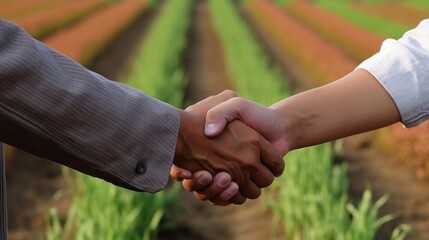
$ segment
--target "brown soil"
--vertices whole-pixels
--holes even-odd
[[[18,1],[4,2],[6,3],[1,2],[0,15],[4,18],[12,20],[14,20],[26,14],[28,14],[35,11],[36,10],[41,10],[50,6],[57,3],[51,0],[33,0],[31,1]]]
[[[89,14],[89,13],[109,4],[104,0],[81,0],[77,1],[68,1],[58,4],[51,8],[48,8],[44,11],[36,12],[33,14],[29,14],[17,19],[14,19],[14,22],[26,29],[30,34],[36,38],[41,39],[59,29],[61,29],[72,24],[86,16]]]
[[[356,63],[342,52],[339,47],[337,47],[308,28],[302,23],[286,13],[270,1],[260,0],[251,0],[246,4],[245,9],[248,14],[252,18],[255,25],[258,25],[259,29],[263,29],[263,34],[266,34],[275,40],[278,45],[282,47],[282,53],[290,56],[296,59],[297,65],[300,65],[308,73],[311,78],[319,83],[326,83],[338,78],[354,69]]]
[[[379,4],[370,4],[362,2],[355,2],[350,5],[354,7],[367,13],[368,13],[385,18],[391,21],[409,26],[410,28],[417,26],[418,23],[424,19],[428,18],[429,14],[429,10],[424,8],[419,7],[410,5],[405,3],[391,2],[387,2]]]
[[[88,17],[69,28],[52,35],[44,40],[45,43],[84,65],[92,62],[93,58],[99,54],[102,50],[106,49],[106,45],[112,42],[113,39],[120,34],[123,29],[136,19],[144,10],[148,8],[148,2],[139,0],[128,0],[113,4],[112,4],[92,14]]]
[[[369,57],[378,51],[384,38],[357,26],[330,12],[323,9],[312,3],[304,1],[294,1],[287,5],[287,12],[295,17],[316,32],[322,36],[343,49],[346,54],[355,60],[362,61]]]
[[[393,156],[397,160],[407,164],[411,167],[416,177],[423,180],[428,181],[429,179],[429,139],[427,138],[429,131],[429,121],[426,121],[417,127],[408,129],[404,129],[402,125],[398,124],[390,127],[383,135],[383,141],[387,149]]]
[[[89,68],[93,71],[97,72],[109,79],[120,81],[121,77],[131,70],[130,68],[135,55],[138,53],[138,48],[144,40],[148,29],[158,13],[161,6],[161,3],[147,8],[142,15],[141,13],[137,18],[134,23],[129,25],[128,28],[122,30],[122,34],[118,36],[106,47],[107,51],[102,52],[95,57],[93,62],[90,64]]]

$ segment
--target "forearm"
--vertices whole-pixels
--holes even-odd
[[[86,69],[77,63],[32,38],[20,28],[0,20],[0,90],[0,140],[38,156],[63,164],[83,172],[103,179],[126,188],[153,192],[161,189],[167,183],[172,162],[179,124],[178,111],[173,107],[151,98],[137,90],[122,84],[111,81]],[[143,167],[147,171],[136,171],[137,167]]]
[[[286,99],[271,106],[285,121],[283,135],[289,145],[290,150],[318,144],[360,133],[384,127],[394,123],[400,121],[400,116],[395,104],[387,92],[381,85],[371,74],[364,70],[356,70],[333,83],[301,93]]]
[[[312,145],[379,128],[400,121],[407,127],[416,126],[429,117],[429,72],[428,68],[429,58],[429,20],[423,20],[416,28],[409,31],[399,40],[388,39],[384,41],[380,51],[359,65],[356,70],[343,78],[331,84],[304,93],[285,100],[273,106],[287,119],[292,123],[287,125],[287,131],[296,136],[292,137],[291,146],[297,148]]]

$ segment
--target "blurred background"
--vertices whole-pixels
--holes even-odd
[[[138,88],[150,95],[181,108],[226,89],[234,89],[240,95],[268,106],[295,93],[333,81],[353,70],[359,63],[378,51],[383,41],[388,38],[398,39],[407,31],[429,16],[429,0],[196,0],[0,0],[0,17],[14,22],[26,30],[34,37],[79,62],[86,67],[109,78]],[[429,125],[425,124],[413,129],[405,129],[399,124],[384,129],[347,138],[339,141],[292,152],[285,157],[286,171],[263,194],[259,200],[250,200],[241,206],[219,207],[195,200],[192,195],[181,190],[179,184],[171,182],[166,190],[155,194],[137,193],[119,188],[101,180],[89,177],[7,146],[6,157],[9,224],[9,239],[68,239],[114,240],[153,239],[229,239],[233,240],[288,239],[357,239],[429,239],[429,193],[428,189]]]

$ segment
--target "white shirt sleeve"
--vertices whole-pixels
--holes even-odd
[[[418,125],[429,117],[429,18],[421,22],[416,28],[407,32],[398,40],[388,39],[384,41],[379,52],[363,62],[357,67],[368,71],[380,82],[390,95],[394,101],[401,115],[401,122],[407,127],[412,127]]]

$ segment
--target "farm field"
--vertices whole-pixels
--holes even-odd
[[[178,0],[152,1],[126,0],[120,1],[96,0],[92,1],[30,0],[0,0],[0,16],[20,24],[35,37],[66,54],[87,67],[113,80],[120,81],[138,88],[157,98],[182,108],[228,88],[236,90],[240,95],[266,105],[273,103],[293,93],[332,81],[354,69],[359,62],[376,52],[386,37],[397,37],[429,15],[429,6],[423,1],[384,1],[378,4],[367,1],[327,1],[285,1],[253,0],[238,2],[226,0]],[[155,195],[137,194],[82,176],[77,177],[56,165],[17,150],[7,152],[9,231],[9,239],[73,239],[119,239],[192,239],[341,239],[340,232],[353,233],[348,239],[429,239],[429,209],[428,174],[429,142],[426,138],[429,124],[410,130],[404,130],[399,124],[379,131],[354,136],[335,143],[307,149],[285,156],[287,171],[259,199],[246,202],[243,206],[214,207],[207,203],[195,200],[191,194],[178,190],[180,186],[173,184],[169,190]],[[356,221],[349,217],[351,205],[357,209],[367,228],[360,232],[354,228]],[[97,206],[89,205],[107,192],[123,196],[121,201],[105,199]],[[320,175],[336,175],[318,185],[307,180]],[[106,214],[77,214],[76,209],[95,209]],[[339,226],[327,220],[334,214],[345,216]],[[130,220],[111,228],[108,218]],[[82,185],[87,189],[83,197],[72,192]],[[387,22],[386,31],[378,31],[373,25]],[[106,234],[74,229],[70,226],[97,230]],[[375,217],[361,209],[361,205],[368,205]],[[157,206],[148,210],[138,202],[147,201],[149,206]],[[322,213],[317,219],[311,209],[319,209]],[[131,205],[121,210],[113,207],[120,204]],[[339,13],[345,9],[351,13],[348,18]],[[373,203],[386,197],[387,202],[379,205]],[[325,202],[316,201],[322,195]],[[136,212],[143,215],[124,215]],[[318,161],[319,166],[309,167]],[[136,228],[134,224],[147,227]]]

